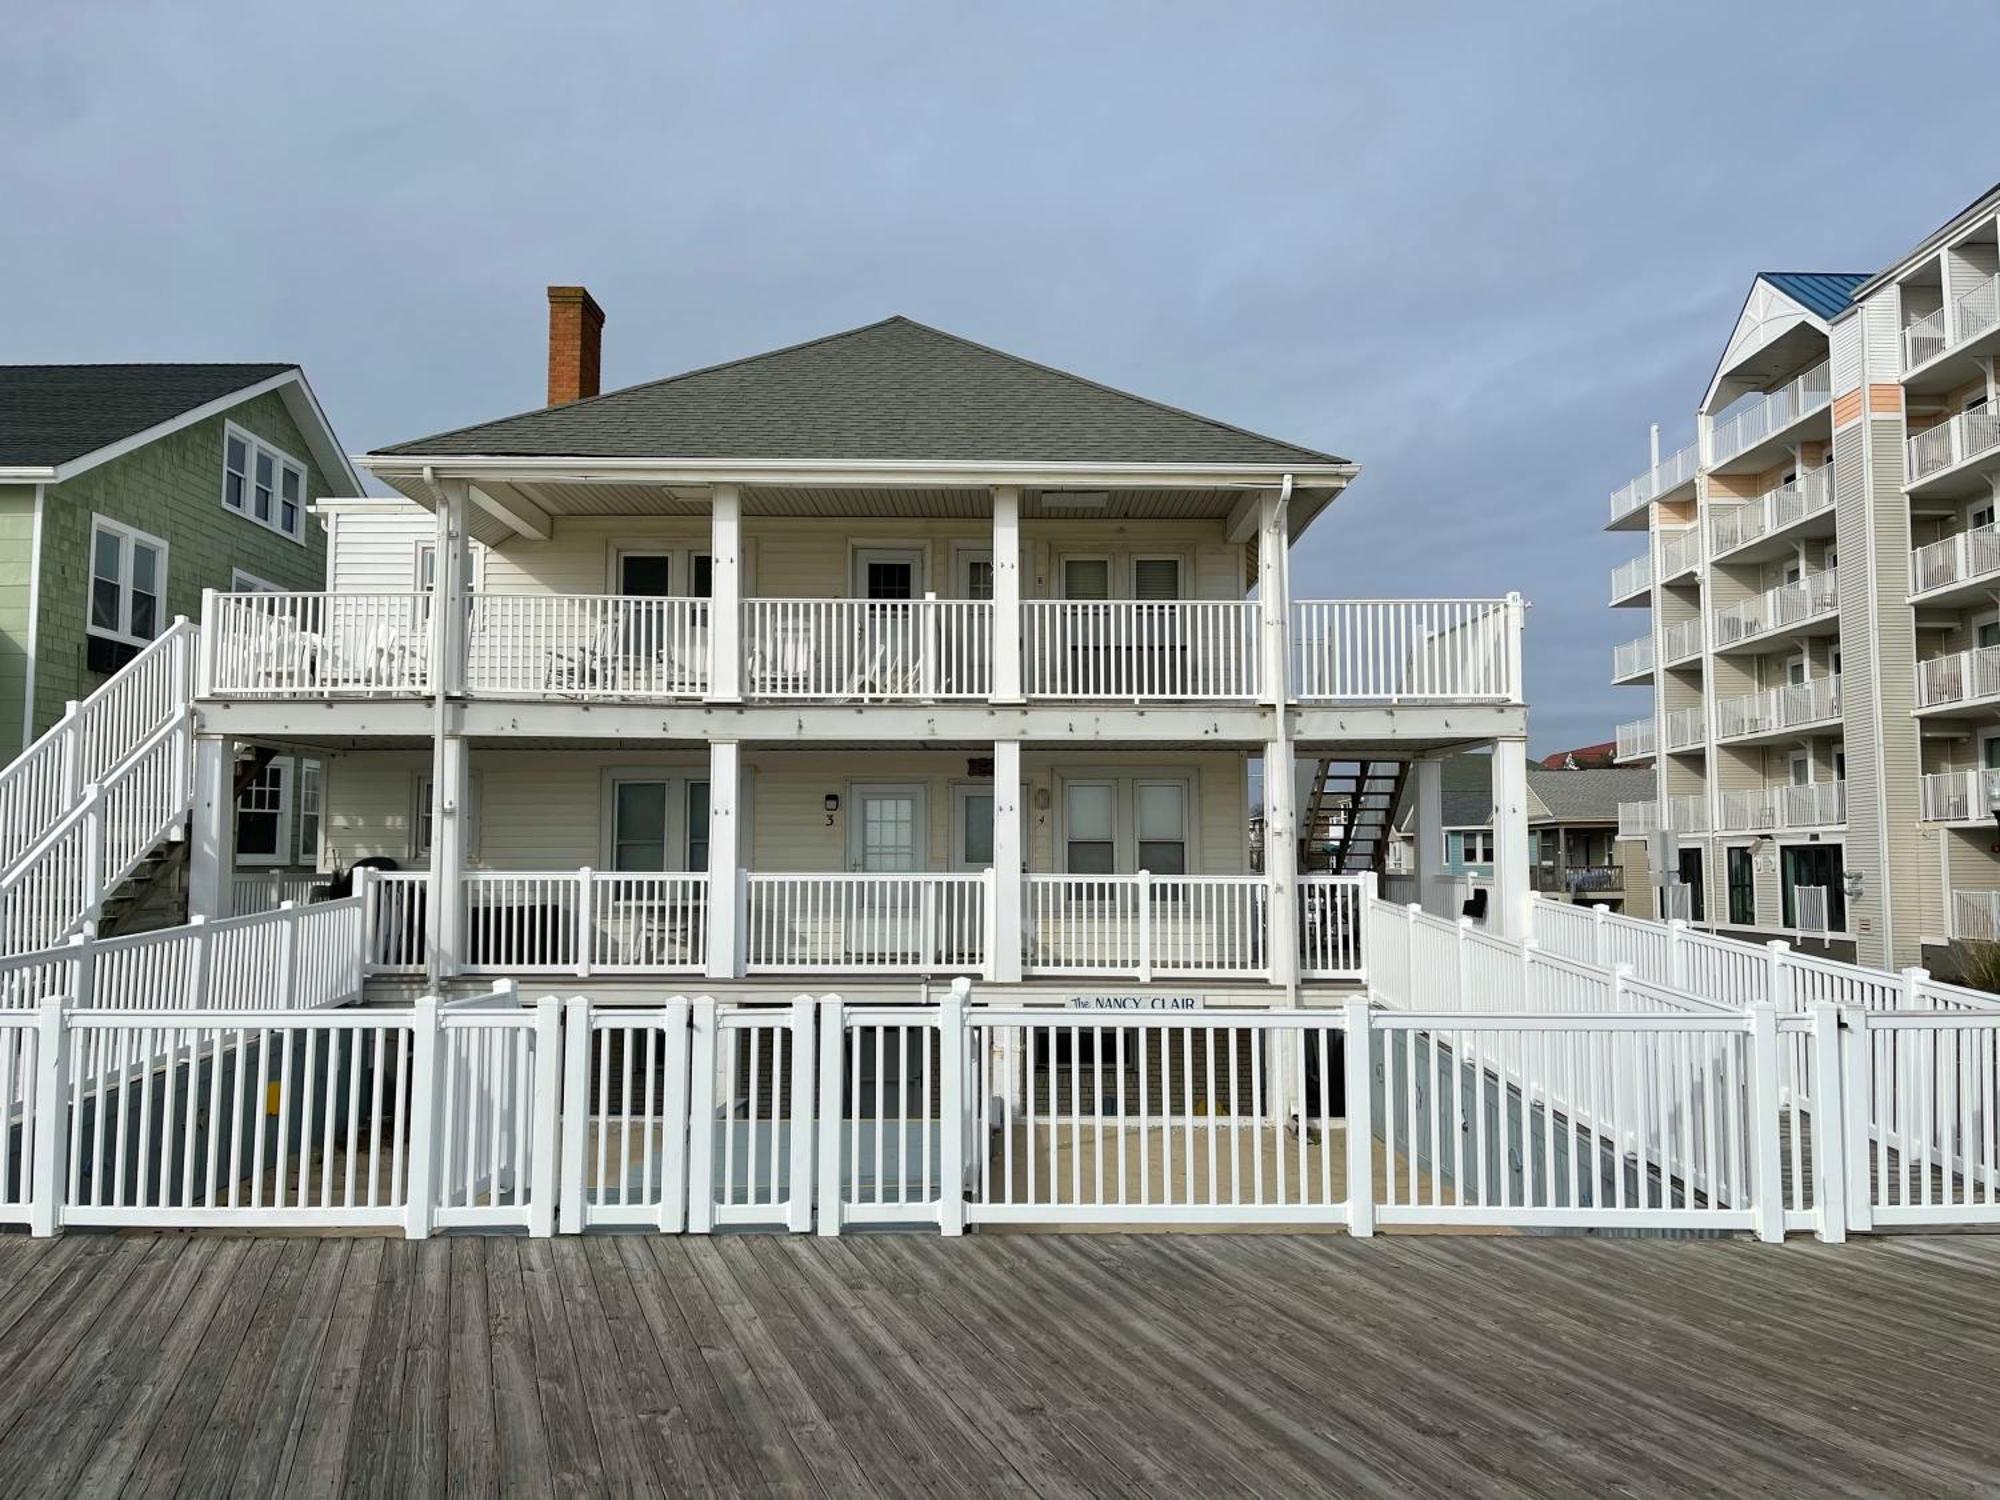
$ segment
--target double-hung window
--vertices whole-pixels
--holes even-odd
[[[302,463],[230,422],[224,428],[222,502],[225,508],[295,541],[303,542],[303,523],[306,500],[306,471]]]
[[[1069,873],[1083,875],[1109,875],[1116,871],[1116,785],[1110,782],[1069,781],[1065,786],[1065,870]]]
[[[91,579],[87,624],[89,634],[131,645],[144,645],[158,635],[163,618],[168,553],[165,541],[100,516],[92,518]]]
[[[1184,876],[1191,869],[1191,782],[1185,778],[1119,776],[1111,779],[1065,779],[1062,784],[1062,869],[1067,874],[1088,876],[1143,871],[1159,876]]]
[[[662,872],[674,869],[699,872],[707,870],[709,855],[709,782],[673,777],[620,776],[611,783],[611,867],[616,871],[636,873]],[[677,849],[681,857],[677,864],[668,856]]]

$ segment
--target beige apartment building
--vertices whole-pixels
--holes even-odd
[[[1874,965],[1944,964],[1946,944],[2000,935],[2000,529],[2000,415],[1995,366],[2000,344],[2000,189],[1996,187],[1889,266],[1872,274],[1764,273],[1756,277],[1695,415],[1695,439],[1611,495],[1609,529],[1643,535],[1643,549],[1612,573],[1610,603],[1646,620],[1614,653],[1613,681],[1651,690],[1647,711],[1617,729],[1620,761],[1656,760],[1654,797],[1620,806],[1620,837],[1650,840],[1650,857],[1678,879],[1653,895],[1653,908],[1735,936],[1807,939]]]

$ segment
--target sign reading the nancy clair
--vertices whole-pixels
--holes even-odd
[[[1171,1011],[1175,1012],[1200,1010],[1204,1008],[1202,997],[1185,995],[1177,996],[1150,995],[1130,996],[1096,996],[1074,995],[1066,998],[1065,1005],[1069,1009],[1147,1012]]]

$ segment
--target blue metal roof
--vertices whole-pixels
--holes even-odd
[[[1822,319],[1829,321],[1848,307],[1855,289],[1871,278],[1871,273],[1827,273],[1763,272],[1760,277]]]

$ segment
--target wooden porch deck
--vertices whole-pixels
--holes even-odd
[[[0,1494],[1114,1494],[1734,1492],[1972,1494],[2000,1487],[2000,1435],[1990,1399],[2000,1359],[2000,1237],[1884,1238],[1835,1247],[1706,1241],[1405,1237],[979,1235],[951,1242],[925,1236],[521,1239],[118,1237],[75,1234],[52,1242],[0,1239]]]

